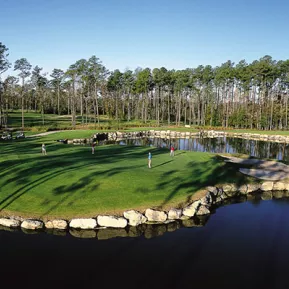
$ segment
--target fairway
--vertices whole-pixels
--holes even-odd
[[[169,157],[169,150],[157,148],[110,145],[102,146],[96,146],[95,154],[92,156],[90,146],[84,146],[66,145],[56,142],[61,134],[57,134],[39,138],[35,138],[9,142],[1,142],[0,147],[0,206],[1,214],[14,213],[20,215],[42,218],[57,217],[70,218],[75,217],[94,216],[98,214],[121,214],[124,210],[133,209],[143,210],[149,207],[160,208],[178,207],[186,203],[195,192],[209,185],[234,181],[243,182],[246,178],[235,171],[232,167],[224,164],[217,156],[208,153],[176,151],[175,157]],[[147,168],[147,157],[149,150],[152,154],[152,169]],[[41,143],[46,143],[47,156],[41,156]]]

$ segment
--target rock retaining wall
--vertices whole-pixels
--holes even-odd
[[[172,231],[180,225],[180,221],[183,226],[196,226],[194,217],[203,216],[208,216],[214,207],[221,204],[228,199],[238,196],[248,199],[255,194],[261,193],[261,199],[281,198],[289,196],[289,183],[281,182],[265,182],[258,184],[244,184],[240,186],[233,184],[228,184],[221,187],[208,187],[201,198],[187,205],[181,209],[172,208],[167,211],[156,210],[150,207],[143,213],[134,210],[124,211],[123,217],[115,216],[100,215],[93,218],[64,220],[59,219],[46,221],[34,219],[24,219],[20,217],[4,217],[0,218],[0,229],[13,230],[11,229],[20,228],[26,233],[45,230],[49,232],[53,232],[59,235],[65,235],[68,230],[71,235],[82,238],[94,238],[105,239],[111,236],[137,236],[142,231],[145,235],[150,236],[161,234],[166,231]],[[149,225],[155,225],[160,224],[164,224],[166,229],[155,231],[154,227],[146,227]],[[172,222],[178,224],[171,225]]]
[[[238,133],[219,131],[209,130],[201,132],[181,132],[168,130],[164,131],[156,130],[147,130],[149,131],[127,132],[107,132],[107,140],[120,140],[128,138],[156,137],[165,138],[188,138],[201,136],[211,138],[228,136],[229,137],[264,141],[280,143],[289,143],[289,136],[279,135],[256,134],[252,133]],[[92,144],[93,140],[99,138],[97,137],[103,135],[103,133],[96,133],[93,137],[89,138],[75,139],[68,140],[67,144]]]

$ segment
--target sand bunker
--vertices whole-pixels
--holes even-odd
[[[225,158],[225,162],[230,163],[235,163],[235,164],[252,166],[255,168],[240,168],[239,171],[244,174],[247,175],[260,179],[265,180],[276,181],[284,179],[289,178],[289,166],[280,162],[274,161],[268,161],[257,159],[245,159],[234,157],[222,155],[219,155],[224,158]]]
[[[258,169],[252,169],[240,168],[239,171],[244,174],[249,176],[254,177],[258,179],[271,181],[275,181],[282,180],[288,178],[289,178],[289,174],[287,172],[279,171],[274,171]]]

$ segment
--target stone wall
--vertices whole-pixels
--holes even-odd
[[[238,133],[219,131],[209,130],[201,132],[203,133],[197,132],[181,132],[168,130],[164,131],[156,130],[147,130],[149,131],[127,132],[107,132],[108,140],[120,140],[128,138],[156,137],[165,138],[186,138],[197,137],[201,136],[211,138],[228,136],[230,137],[246,139],[272,142],[285,143],[289,143],[289,136],[279,135],[256,134],[252,133]],[[93,141],[93,136],[92,138],[74,139],[68,140],[68,144],[91,144]],[[95,138],[103,133],[96,133],[94,136]]]
[[[131,210],[123,212],[123,216],[99,215],[92,218],[79,218],[68,220],[58,219],[45,221],[38,219],[25,219],[17,216],[0,218],[0,229],[10,230],[19,229],[26,233],[31,233],[39,231],[44,231],[59,235],[66,235],[68,231],[72,236],[83,238],[91,238],[106,239],[110,237],[131,237],[143,234],[147,237],[152,237],[156,235],[161,235],[165,232],[169,231],[173,231],[181,226],[191,227],[200,225],[200,218],[208,217],[212,210],[217,206],[221,205],[228,200],[237,196],[249,199],[256,194],[261,193],[261,199],[268,199],[285,197],[289,197],[289,183],[281,182],[270,182],[266,181],[259,184],[244,184],[238,187],[234,184],[228,184],[221,187],[207,187],[201,198],[187,205],[181,209],[177,208],[172,208],[167,211],[157,210],[153,208],[149,208],[142,212]],[[156,225],[162,225],[156,230]]]

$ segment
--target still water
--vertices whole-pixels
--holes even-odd
[[[127,139],[113,142],[122,145],[154,146],[156,147],[169,148],[172,144],[176,149],[183,150],[196,151],[218,153],[238,153],[245,154],[256,157],[261,158],[267,158],[280,160],[289,161],[289,144],[260,141],[237,138],[223,137],[217,138],[199,138],[177,139],[155,138]]]
[[[167,232],[160,236],[147,239],[143,236],[132,238],[117,238],[105,240],[75,238],[71,236],[63,237],[43,233],[30,235],[19,232],[12,232],[0,231],[1,259],[1,287],[6,288],[36,287],[41,288],[170,288],[209,288],[232,289],[245,288],[249,289],[264,288],[276,289],[289,288],[289,200],[283,199],[262,201],[256,200],[227,205],[216,209],[203,227],[181,228],[173,232]]]

